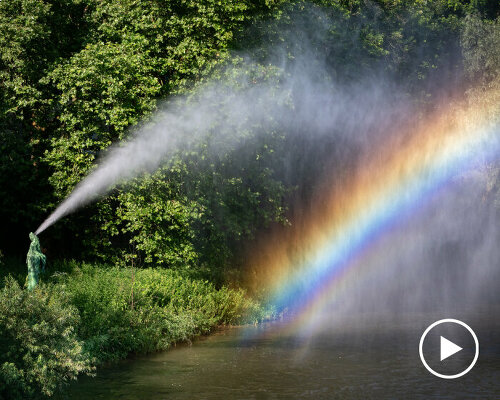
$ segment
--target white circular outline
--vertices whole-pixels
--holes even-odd
[[[477,361],[479,354],[479,344],[478,339],[476,335],[472,329],[465,323],[459,320],[455,319],[448,318],[439,320],[431,324],[424,332],[421,337],[419,345],[419,353],[421,360],[423,364],[430,373],[434,375],[443,379],[455,379],[460,377],[468,373],[474,366]],[[475,344],[475,355],[473,360],[469,366],[465,370],[460,373],[453,375],[449,375],[441,374],[431,369],[425,360],[423,353],[423,343],[425,338],[429,331],[438,325],[444,323],[454,323],[462,326],[466,328],[472,336],[474,340]]]

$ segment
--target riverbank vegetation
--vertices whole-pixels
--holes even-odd
[[[339,142],[287,142],[279,129],[257,139],[248,132],[237,132],[216,155],[210,153],[211,143],[204,142],[190,152],[173,154],[158,171],[144,174],[128,183],[115,186],[109,195],[58,222],[39,237],[49,262],[41,286],[32,292],[23,291],[28,236],[95,166],[112,143],[127,139],[134,129],[174,96],[186,96],[186,101],[209,82],[235,80],[234,87],[244,79],[252,84],[272,79],[279,85],[284,61],[293,65],[304,53],[312,64],[319,58],[326,68],[325,82],[353,83],[367,76],[387,76],[423,113],[449,94],[458,94],[472,104],[486,88],[500,88],[500,33],[499,6],[497,0],[373,0],[349,0],[183,1],[12,0],[0,2],[0,246],[0,344],[0,398],[49,396],[63,384],[81,373],[91,373],[99,363],[125,357],[128,353],[160,350],[205,333],[222,324],[250,323],[274,316],[274,310],[239,288],[253,239],[271,227],[293,224],[297,203],[306,208],[315,185],[328,173],[321,157],[342,153]],[[485,199],[500,204],[500,175],[494,163],[482,172],[488,175]],[[238,68],[251,59],[252,69]],[[279,46],[281,58],[270,50]]]
[[[0,343],[2,350],[0,357],[0,398],[11,399],[37,398],[52,395],[66,383],[82,373],[92,373],[99,364],[123,358],[132,353],[142,353],[165,350],[179,342],[187,342],[199,335],[208,333],[220,325],[251,323],[274,317],[271,308],[265,309],[256,301],[249,298],[242,289],[216,288],[207,280],[193,279],[173,270],[158,268],[139,269],[66,262],[58,265],[58,273],[46,277],[34,291],[23,290],[22,285],[9,274],[0,290]]]

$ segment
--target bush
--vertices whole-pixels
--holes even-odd
[[[32,291],[22,290],[19,285],[12,277],[5,279],[5,285],[0,291],[0,371],[0,398],[18,399],[39,398],[51,395],[65,383],[76,378],[78,374],[92,372],[91,361],[82,351],[82,343],[76,339],[76,329],[79,322],[78,311],[73,307],[67,305],[67,297],[52,285],[40,285]]]
[[[253,322],[262,318],[263,313],[258,303],[247,298],[243,290],[235,290],[224,287],[218,290],[209,282],[189,278],[176,271],[164,269],[138,269],[96,266],[85,264],[68,274],[62,274],[57,277],[57,285],[65,288],[69,295],[70,301],[80,312],[81,322],[78,333],[84,344],[85,351],[97,358],[99,362],[120,359],[132,352],[147,352],[168,349],[172,344],[189,340],[197,335],[207,333],[218,325],[245,322]]]
[[[224,286],[217,290],[212,283],[206,280],[196,280],[188,278],[175,271],[154,269],[149,268],[140,271],[137,277],[137,290],[153,299],[156,305],[167,307],[177,313],[188,312],[197,315],[212,326],[223,324],[254,322],[261,319],[263,314],[259,304],[247,297],[245,291],[241,289],[230,289]]]

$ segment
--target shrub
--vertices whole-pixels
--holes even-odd
[[[176,271],[164,269],[140,269],[94,266],[85,264],[71,273],[59,275],[57,285],[64,286],[69,294],[70,302],[80,311],[81,321],[78,335],[85,342],[84,349],[100,361],[119,359],[132,352],[147,352],[167,349],[177,342],[186,341],[199,334],[207,333],[217,325],[259,320],[262,312],[258,303],[247,298],[243,290],[235,290],[224,287],[218,290],[209,282],[189,278]]]
[[[187,278],[177,271],[154,269],[149,268],[140,271],[136,279],[137,290],[151,298],[156,304],[171,309],[177,313],[188,312],[194,313],[207,322],[212,326],[223,324],[253,322],[262,319],[262,311],[258,303],[248,298],[244,290],[240,289],[230,289],[224,286],[217,290],[213,284],[206,280],[198,280]]]
[[[77,340],[75,330],[79,322],[77,310],[73,307],[67,305],[67,297],[57,291],[53,285],[40,285],[32,291],[24,291],[13,278],[9,277],[0,291],[0,369],[0,398],[4,397],[10,399],[40,398],[51,395],[65,383],[76,378],[78,374],[92,372],[91,360],[83,354],[81,342]]]

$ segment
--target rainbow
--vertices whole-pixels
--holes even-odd
[[[359,262],[371,245],[396,223],[424,205],[433,194],[453,179],[468,170],[482,166],[500,156],[500,140],[499,119],[500,89],[485,92],[470,105],[465,101],[450,101],[422,120],[388,135],[386,140],[371,147],[355,172],[345,178],[341,184],[327,185],[320,191],[316,204],[288,229],[265,239],[266,244],[258,247],[250,264],[252,273],[249,279],[254,286],[265,286],[271,295],[271,302],[281,308],[287,307],[292,310],[291,324],[303,327],[311,326],[327,304],[331,304],[354,275],[354,268],[362,268],[363,262]]]

